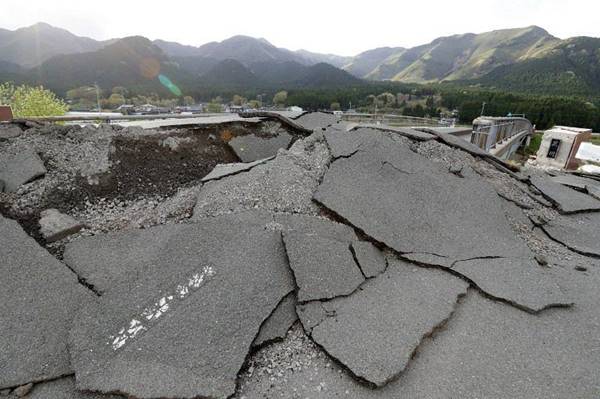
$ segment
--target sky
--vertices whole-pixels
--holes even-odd
[[[498,29],[539,25],[557,37],[588,36],[600,37],[600,0],[503,0],[401,1],[373,0],[360,2],[353,0],[243,0],[181,0],[177,1],[135,0],[1,0],[0,5],[0,27],[12,30],[39,22],[45,22],[68,30],[77,35],[91,37],[98,40],[137,35],[197,46],[212,41],[220,41],[237,34],[265,38],[275,45],[293,50],[305,49],[310,51],[350,56],[372,48],[387,46],[409,47],[427,43],[438,37],[470,32],[477,33]]]

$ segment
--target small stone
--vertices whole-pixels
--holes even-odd
[[[547,266],[548,264],[547,258],[543,255],[535,255],[535,260],[542,266]]]
[[[17,387],[13,392],[17,397],[23,397],[29,394],[31,391],[33,387],[33,383],[28,383],[28,384]]]
[[[576,266],[575,269],[576,271],[585,272],[588,270],[586,267],[580,266]]]

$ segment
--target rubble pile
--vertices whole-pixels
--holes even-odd
[[[600,289],[600,210],[592,193],[598,182],[586,177],[535,175],[512,171],[499,160],[451,137],[425,130],[380,126],[351,126],[326,113],[301,114],[285,128],[283,115],[273,121],[258,117],[241,122],[162,130],[55,127],[14,135],[0,142],[0,161],[16,149],[29,148],[41,161],[45,172],[2,195],[0,269],[11,281],[0,294],[5,305],[0,312],[0,391],[11,398],[24,393],[33,398],[324,398],[464,397],[595,398],[600,392]],[[307,138],[290,125],[313,131]],[[88,156],[75,157],[77,150],[87,148]]]

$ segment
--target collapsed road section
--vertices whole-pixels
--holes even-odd
[[[327,113],[297,115],[292,124],[256,115],[241,121],[162,129],[35,127],[0,142],[0,159],[9,159],[16,149],[30,148],[31,172],[2,192],[0,271],[11,281],[0,294],[5,305],[0,310],[0,391],[10,397],[98,399],[107,398],[335,398],[462,397],[595,398],[600,391],[600,289],[600,253],[594,180],[551,176],[531,170],[513,171],[500,160],[439,135],[406,128],[346,125]],[[71,229],[63,234],[40,234],[39,215],[58,219],[44,227]],[[0,176],[13,176],[6,160]]]

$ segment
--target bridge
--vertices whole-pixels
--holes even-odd
[[[487,117],[483,116],[473,120],[473,130],[470,141],[472,143],[501,159],[508,159],[521,146],[528,143],[534,132],[534,128],[530,121],[523,117]]]

